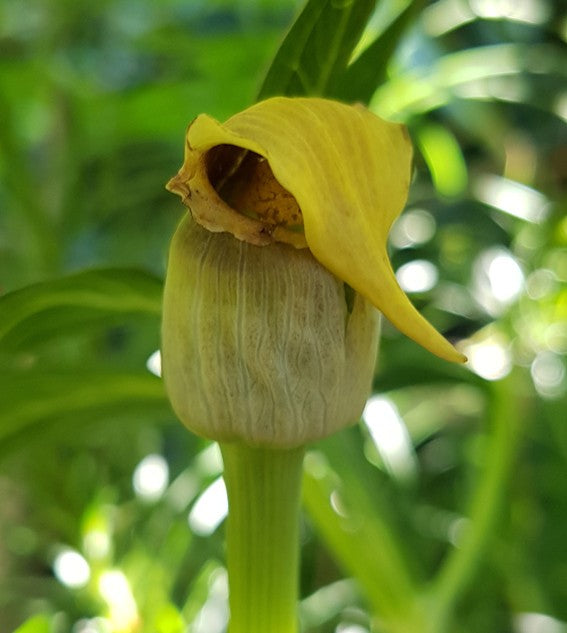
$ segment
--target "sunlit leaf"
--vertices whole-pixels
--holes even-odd
[[[378,89],[372,97],[370,108],[382,117],[404,119],[414,114],[427,112],[440,107],[457,98],[518,100],[523,102],[522,91],[526,88],[522,78],[525,73],[537,73],[545,70],[550,73],[566,74],[560,51],[554,46],[547,44],[520,44],[504,43],[487,46],[481,46],[450,53],[423,67],[413,68],[394,77]],[[517,85],[509,86],[509,77],[516,77],[521,80]]]
[[[445,127],[432,123],[421,126],[417,131],[417,143],[428,166],[435,187],[440,194],[449,197],[456,196],[463,193],[467,185],[468,177],[466,164],[460,147],[454,135]]]
[[[48,617],[44,615],[35,615],[27,620],[12,633],[50,633],[51,630],[50,621]]]

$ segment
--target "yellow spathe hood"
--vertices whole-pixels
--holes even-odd
[[[200,195],[215,193],[206,176],[206,153],[214,147],[228,145],[249,150],[266,159],[278,183],[294,197],[301,211],[304,235],[282,240],[299,247],[307,245],[316,259],[334,274],[364,296],[402,332],[433,353],[449,361],[462,362],[466,360],[414,307],[397,282],[387,254],[386,244],[390,228],[405,206],[410,182],[412,147],[406,128],[399,124],[384,121],[360,105],[351,106],[325,99],[275,97],[259,103],[235,115],[223,124],[203,113],[188,128],[184,166],[168,184],[169,189],[181,195],[185,204],[193,211],[192,200],[196,203]],[[216,231],[229,230],[237,237],[258,244],[266,244],[278,239],[274,230],[263,230],[261,222],[244,216],[235,224],[233,211],[217,196],[211,205],[200,199],[203,226]]]

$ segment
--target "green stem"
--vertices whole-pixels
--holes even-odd
[[[457,602],[478,569],[493,535],[505,501],[507,483],[512,470],[519,441],[519,423],[522,418],[519,411],[518,397],[514,390],[515,379],[513,375],[503,380],[492,384],[489,414],[492,430],[491,438],[486,450],[486,465],[470,507],[470,524],[458,549],[453,550],[438,575],[433,587],[430,625],[431,633],[445,633],[449,631]]]
[[[296,633],[298,629],[297,616],[299,547],[299,517],[304,447],[286,450],[255,448],[241,444],[221,443],[229,507],[227,531],[227,560],[230,594],[230,633]]]

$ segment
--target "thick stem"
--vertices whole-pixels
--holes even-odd
[[[228,494],[229,508],[227,531],[227,558],[229,581],[231,618],[229,628],[230,633],[296,633],[298,629],[297,616],[299,541],[299,515],[304,447],[290,450],[255,448],[241,444],[221,443],[224,466],[224,476]]]

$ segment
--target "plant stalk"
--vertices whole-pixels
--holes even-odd
[[[297,615],[299,550],[299,518],[304,447],[292,449],[276,449],[256,448],[238,443],[220,443],[224,464],[224,475],[228,496],[229,510],[227,526],[227,561],[229,581],[230,633],[296,633],[298,629]]]
[[[511,475],[521,435],[520,424],[523,418],[520,405],[513,386],[518,378],[513,374],[509,377],[491,384],[491,397],[489,403],[489,418],[491,422],[491,436],[486,451],[486,464],[471,504],[469,513],[470,525],[462,540],[459,549],[454,549],[441,569],[433,585],[430,624],[429,633],[448,633],[451,629],[458,600],[477,571],[492,540],[506,501],[506,492],[509,479]]]

